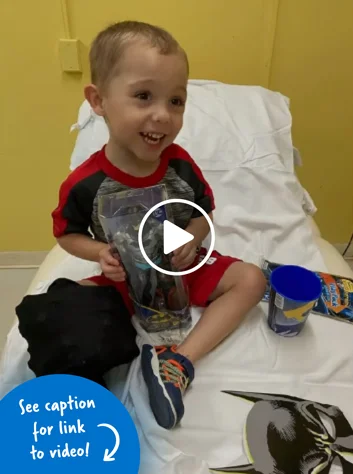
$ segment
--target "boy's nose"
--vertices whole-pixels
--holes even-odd
[[[153,115],[153,119],[155,122],[164,123],[169,123],[170,119],[170,115],[168,110],[165,106],[161,106],[157,108],[156,108]]]

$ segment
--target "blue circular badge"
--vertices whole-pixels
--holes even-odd
[[[140,450],[137,432],[129,413],[122,403],[110,392],[101,386],[89,380],[79,377],[67,375],[51,375],[31,380],[14,389],[0,401],[0,418],[1,422],[0,451],[2,471],[6,466],[11,473],[32,472],[39,474],[76,474],[80,472],[98,474],[124,472],[124,474],[138,474],[140,460]]]

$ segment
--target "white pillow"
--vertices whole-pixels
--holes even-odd
[[[190,153],[202,169],[228,170],[252,161],[265,158],[274,153],[285,165],[286,169],[293,171],[293,148],[291,136],[291,129],[292,121],[289,109],[289,100],[280,94],[260,87],[252,86],[237,86],[211,81],[190,81],[189,85],[187,106],[184,121],[184,125],[176,141]]]

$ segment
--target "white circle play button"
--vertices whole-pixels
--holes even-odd
[[[168,254],[181,247],[195,238],[191,233],[189,233],[167,220],[165,220],[163,224],[163,248],[164,254]]]
[[[161,273],[174,276],[181,276],[189,274],[201,268],[208,260],[214,248],[215,242],[215,233],[212,221],[207,213],[199,206],[193,202],[182,199],[169,199],[157,204],[148,211],[143,218],[140,225],[138,235],[138,241],[140,250],[143,256],[150,266]],[[211,238],[211,243],[208,251],[204,259],[196,266],[190,269],[178,272],[170,271],[157,266],[147,255],[143,246],[143,237],[142,239],[144,225],[151,214],[155,212],[158,208],[167,204],[172,204],[175,203],[180,203],[190,205],[199,211],[207,220],[210,228]],[[164,254],[168,254],[179,248],[194,239],[194,236],[167,220],[165,220],[163,224],[163,250]]]

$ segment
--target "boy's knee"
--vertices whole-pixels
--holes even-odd
[[[231,266],[228,270],[228,274],[230,278],[228,278],[228,290],[232,288],[240,288],[249,295],[254,295],[254,299],[255,298],[261,299],[265,291],[266,285],[266,280],[260,268],[254,264],[242,262],[238,262],[231,265]]]
[[[266,285],[266,280],[260,268],[253,264],[242,262],[233,263],[227,270],[221,282],[221,294],[231,290],[240,288],[249,295],[254,295],[254,298],[261,299],[265,291]]]
[[[263,297],[266,287],[266,279],[261,269],[254,264],[246,263],[244,266],[244,272],[241,284],[246,291],[252,293],[259,301]]]

